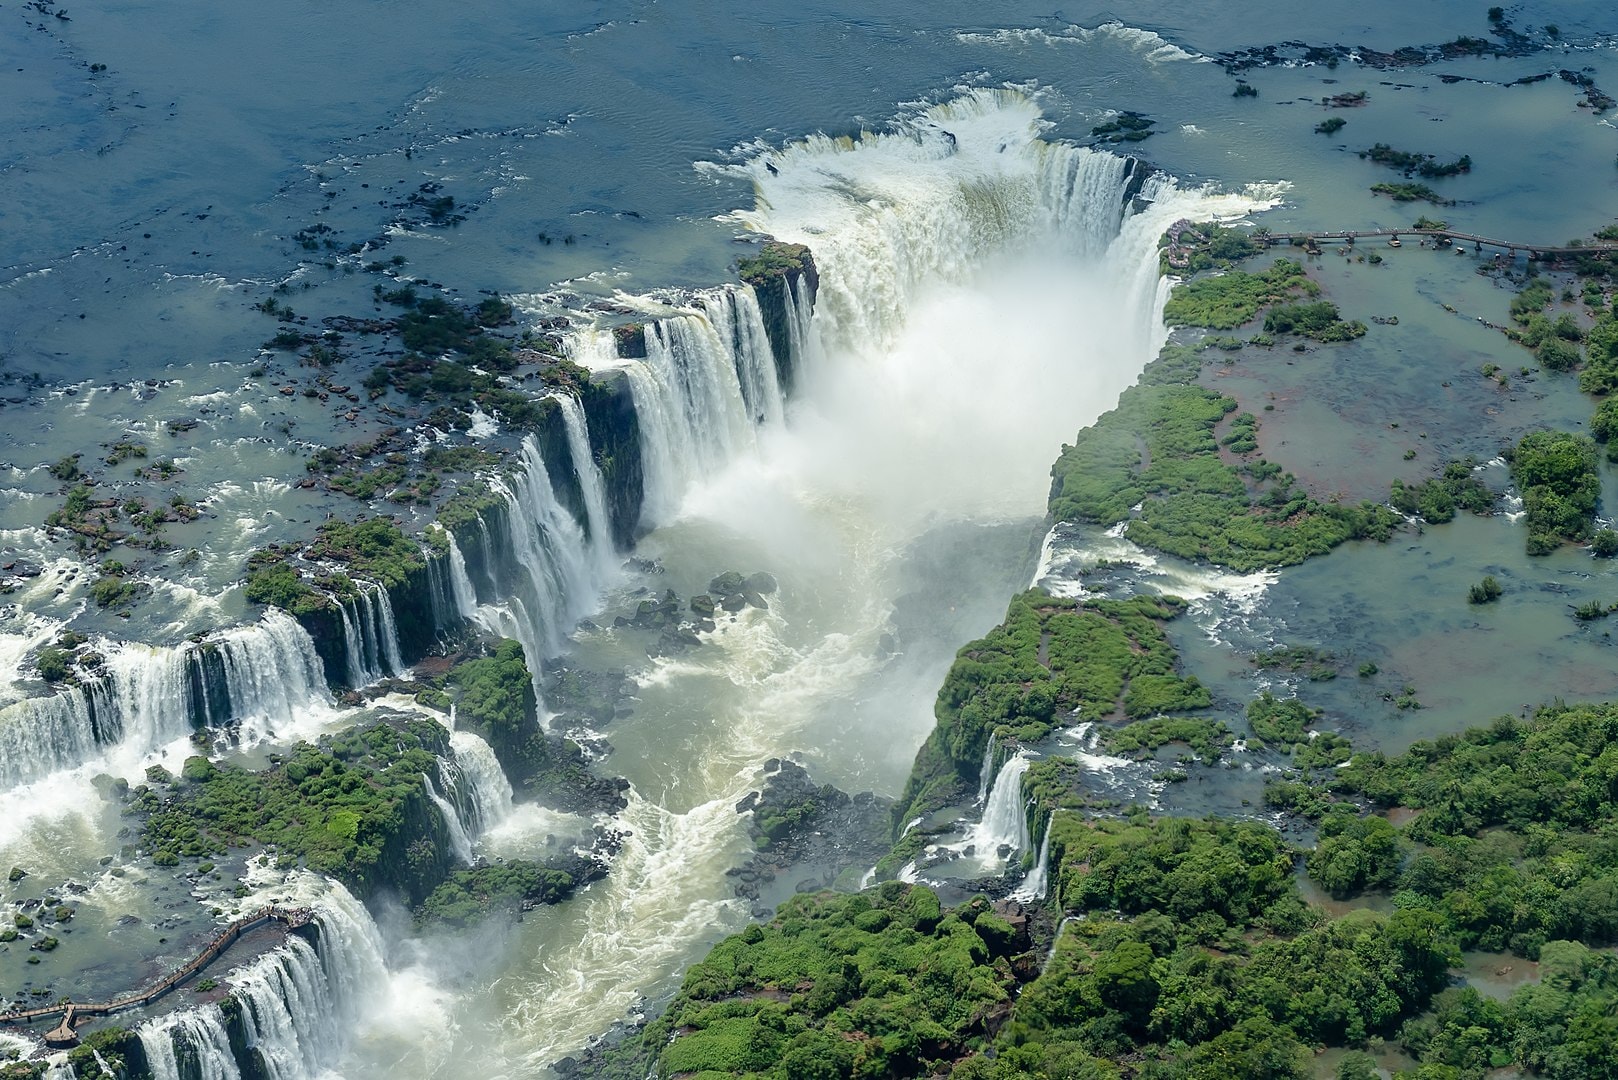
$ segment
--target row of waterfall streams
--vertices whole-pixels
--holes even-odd
[[[314,941],[299,936],[223,977],[268,1076],[444,1076],[475,1062],[485,1076],[531,1075],[672,990],[683,967],[750,917],[725,878],[750,847],[736,803],[758,784],[764,760],[798,751],[822,781],[895,793],[932,721],[932,697],[957,647],[999,620],[1007,596],[1033,573],[1050,463],[1063,440],[1112,404],[1163,340],[1157,238],[1174,219],[1238,215],[1267,205],[1263,197],[1188,190],[1162,175],[1146,179],[1130,213],[1130,160],[1046,138],[1038,106],[1021,92],[979,90],[913,113],[889,132],[842,139],[819,136],[721,168],[754,181],[757,205],[734,215],[737,224],[813,248],[821,283],[786,295],[794,381],[789,399],[751,287],[717,287],[674,302],[633,299],[647,314],[645,358],[619,357],[610,335],[581,330],[571,355],[595,371],[622,370],[632,390],[646,473],[639,554],[659,568],[654,576],[622,565],[579,403],[561,398],[583,515],[566,510],[536,441],[497,488],[508,512],[479,538],[512,572],[497,575],[451,540],[445,579],[433,585],[446,614],[523,643],[540,687],[544,659],[566,652],[595,667],[627,667],[638,688],[634,714],[613,724],[601,771],[629,779],[628,806],[615,823],[629,834],[607,878],[510,926],[446,940],[416,938],[311,874],[261,880],[240,906],[294,897],[316,910]],[[0,860],[82,875],[70,852],[105,848],[116,817],[84,805],[89,777],[103,771],[137,778],[146,764],[188,754],[192,714],[239,723],[238,744],[279,744],[344,725],[306,634],[274,612],[255,625],[213,636],[204,678],[201,646],[108,646],[104,682],[0,713]],[[556,836],[583,836],[593,823],[518,803],[486,743],[455,730],[452,756],[422,782],[447,819],[458,858],[522,856]],[[699,649],[648,661],[610,628],[575,629],[581,620],[643,585],[690,595],[728,569],[769,570],[781,584],[767,606],[723,617]],[[158,1080],[223,1080],[241,1075],[219,1006],[204,1004],[143,1020],[139,1035]],[[342,608],[350,684],[368,684],[404,669],[385,591],[365,584]],[[967,841],[986,870],[1030,847],[1020,751],[1005,757]],[[1026,889],[1042,892],[1043,855]]]

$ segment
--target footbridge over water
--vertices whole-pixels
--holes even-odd
[[[1270,245],[1280,243],[1308,246],[1311,241],[1316,243],[1332,241],[1354,244],[1357,240],[1385,237],[1396,243],[1400,238],[1410,236],[1435,238],[1440,246],[1467,242],[1480,250],[1485,247],[1506,251],[1514,257],[1517,252],[1526,252],[1530,260],[1569,255],[1618,253],[1618,243],[1595,243],[1579,245],[1541,245],[1500,239],[1443,228],[1404,228],[1400,229],[1374,229],[1328,232],[1259,232],[1252,235],[1254,242]]]
[[[263,908],[232,922],[212,938],[200,953],[186,964],[144,990],[104,1003],[83,1003],[64,1001],[32,1009],[0,1012],[0,1023],[25,1024],[60,1016],[63,1021],[44,1036],[47,1045],[60,1048],[75,1045],[78,1041],[74,1026],[79,1018],[102,1016],[150,1004],[201,972],[244,934],[272,921],[280,922],[290,930],[304,926],[313,919],[312,912],[308,908],[284,909],[271,906]]]

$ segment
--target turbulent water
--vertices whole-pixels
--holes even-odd
[[[1164,339],[1157,239],[1172,221],[1269,212],[1277,226],[1330,213],[1374,224],[1388,207],[1336,177],[1343,155],[1310,137],[1301,109],[1320,73],[1278,74],[1300,107],[1252,112],[1205,54],[1277,34],[1176,4],[1146,20],[1088,18],[938,4],[904,24],[841,11],[684,13],[649,4],[608,20],[568,11],[394,17],[303,2],[273,13],[11,12],[0,50],[17,113],[62,121],[8,127],[14,160],[0,175],[17,226],[0,270],[4,405],[0,548],[41,572],[15,581],[0,624],[0,865],[27,865],[35,879],[81,883],[79,939],[102,935],[108,967],[142,972],[176,926],[198,936],[224,911],[285,899],[315,907],[315,940],[293,936],[224,979],[267,1076],[530,1076],[668,994],[706,945],[750,917],[724,875],[750,852],[736,808],[769,758],[798,752],[823,782],[896,793],[932,721],[932,698],[957,647],[999,621],[1008,594],[1029,584],[1081,596],[1079,573],[1109,559],[1129,582],[1193,600],[1182,649],[1228,650],[1310,624],[1313,595],[1272,575],[1213,575],[1138,551],[1124,536],[1044,525],[1050,464],[1065,439],[1116,401]],[[370,437],[390,421],[347,417],[279,389],[284,374],[256,350],[275,325],[250,309],[272,295],[318,315],[371,311],[370,260],[398,254],[419,280],[516,296],[524,319],[568,318],[570,358],[629,381],[643,453],[642,556],[662,572],[625,567],[580,402],[560,397],[569,461],[526,439],[483,532],[472,566],[454,538],[432,591],[442,612],[523,643],[542,696],[549,657],[629,670],[638,698],[598,768],[630,780],[627,810],[604,824],[520,803],[483,740],[463,730],[425,788],[445,818],[457,859],[530,857],[577,843],[598,823],[628,832],[609,875],[566,903],[464,938],[422,940],[327,882],[255,870],[248,899],[117,857],[122,819],[92,794],[97,773],[130,778],[193,753],[191,718],[220,730],[214,753],[273,748],[353,722],[327,685],[365,686],[406,670],[387,592],[367,582],[340,608],[345,670],[327,671],[308,636],[287,616],[248,617],[238,587],[247,551],[307,535],[332,507],[298,485],[313,445]],[[43,540],[58,486],[46,467],[76,452],[90,465],[120,439],[173,462],[204,516],[184,541],[138,568],[155,593],[126,621],[92,604],[95,560]],[[781,584],[768,606],[721,619],[699,649],[650,660],[608,627],[574,628],[650,588],[691,596],[723,570],[769,571]],[[984,870],[1030,858],[1023,896],[1041,896],[1048,851],[1033,846],[1017,780],[1028,759],[990,747],[968,844]],[[159,1080],[240,1076],[218,1004],[170,1006],[136,1022]],[[813,249],[820,286],[787,295],[790,393],[752,288],[722,283],[761,233]],[[1480,208],[1478,229],[1574,235],[1602,215],[1601,192],[1538,174],[1519,178],[1506,208]],[[1292,36],[1396,45],[1455,37],[1462,6],[1374,5],[1370,11],[1320,13]],[[89,626],[103,673],[83,687],[45,695],[25,660],[67,624]],[[1054,740],[1112,797],[1156,801],[1163,785],[1080,729]],[[1397,143],[1462,125],[1465,89],[1417,73],[1423,109],[1381,115],[1378,136]],[[1120,108],[1151,112],[1161,132],[1145,145],[1164,172],[1079,142]],[[1524,137],[1561,99],[1555,81],[1520,88],[1494,121]],[[467,218],[454,227],[423,222],[410,199],[426,183],[454,193]],[[646,321],[645,357],[621,356],[591,306]],[[275,102],[229,42],[289,59]],[[1570,47],[1603,73],[1612,61],[1595,30],[1560,15]],[[1393,625],[1415,591],[1395,585],[1356,601]],[[1555,135],[1554,153],[1576,158],[1608,135],[1593,123]],[[1376,304],[1432,293],[1430,281],[1390,278]],[[53,986],[81,997],[99,985],[93,961]],[[1512,79],[1545,66],[1524,58],[1480,74]],[[1438,650],[1449,627],[1423,621],[1410,634]],[[1406,581],[1370,553],[1365,581]],[[343,243],[293,240],[318,220]],[[13,949],[0,974],[36,986]],[[480,414],[469,444],[498,429]]]

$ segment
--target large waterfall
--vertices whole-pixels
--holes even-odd
[[[613,539],[607,522],[599,475],[586,455],[586,465],[579,470],[592,530],[590,536],[559,500],[536,439],[528,435],[523,442],[518,470],[493,482],[496,491],[504,498],[506,534],[499,544],[482,521],[484,564],[490,578],[486,603],[468,576],[464,557],[451,536],[451,592],[460,614],[499,636],[515,638],[522,644],[537,683],[543,660],[559,653],[577,620],[593,612],[612,573]],[[509,561],[511,573],[501,575],[492,551]]]
[[[694,297],[691,308],[651,322],[645,328],[646,357],[635,361],[602,356],[599,343],[591,358],[596,364],[622,364],[630,381],[642,440],[645,475],[643,521],[654,524],[671,520],[692,484],[713,476],[738,454],[756,447],[759,429],[783,422],[785,402],[779,376],[781,366],[770,344],[755,291],[746,285],[707,290]],[[801,301],[790,308],[794,342],[802,333],[798,311],[810,305]]]
[[[944,613],[911,617],[911,638],[887,647],[903,602],[970,589],[974,566],[962,555],[930,565],[913,553],[951,525],[1032,521],[1043,515],[1049,464],[1065,438],[1113,404],[1162,339],[1156,240],[1169,221],[1253,210],[1260,200],[1183,191],[1164,177],[1145,181],[1141,213],[1127,214],[1128,160],[1048,140],[1035,103],[1014,92],[973,91],[947,104],[916,110],[885,133],[806,140],[726,168],[756,183],[756,207],[735,217],[749,227],[813,248],[821,284],[780,286],[791,357],[775,356],[755,289],[739,285],[694,293],[644,324],[644,358],[598,352],[589,365],[624,370],[639,429],[647,546],[687,594],[724,569],[768,569],[782,582],[766,609],[745,609],[680,657],[625,657],[621,640],[598,646],[603,667],[628,666],[640,692],[633,713],[613,722],[607,769],[631,779],[624,845],[607,880],[512,928],[469,977],[458,955],[421,959],[414,975],[384,967],[375,925],[339,888],[321,902],[317,947],[298,937],[225,979],[241,1018],[206,1004],[147,1021],[139,1030],[158,1080],[451,1074],[474,1060],[489,1075],[528,1075],[588,1042],[640,1001],[667,993],[700,946],[749,917],[725,873],[752,853],[737,803],[758,785],[761,762],[802,748],[835,779],[891,791],[932,723],[931,695],[965,633]],[[196,715],[269,736],[328,691],[310,641],[290,618],[274,612],[253,628],[177,649],[112,652],[102,682],[0,713],[0,778],[26,781],[87,760],[112,743],[143,751],[188,733]],[[502,502],[449,541],[433,596],[481,628],[522,642],[536,677],[619,574],[607,495],[580,402],[560,399],[567,450],[526,437],[515,469],[492,484]],[[454,765],[422,779],[468,860],[481,833],[512,815],[510,787],[486,743],[456,731]],[[1028,759],[990,746],[984,763],[983,817],[971,836],[981,860],[1029,847],[1020,780]],[[402,669],[381,593],[365,589],[343,610],[352,682]],[[885,679],[908,662],[915,680],[895,693]],[[232,1036],[254,1056],[248,1068],[229,1050]]]

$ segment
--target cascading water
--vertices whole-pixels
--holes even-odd
[[[978,862],[984,866],[1002,865],[1000,850],[1009,847],[1012,854],[1026,850],[1030,846],[1026,804],[1022,791],[1022,776],[1028,769],[1030,758],[1026,751],[1020,751],[1006,760],[996,775],[980,820],[959,846],[962,851],[971,847]]]
[[[646,359],[623,361],[630,384],[642,437],[645,484],[643,520],[655,523],[671,520],[690,486],[715,474],[739,453],[757,446],[757,428],[782,422],[786,410],[776,360],[769,341],[757,297],[751,286],[735,286],[701,292],[693,301],[701,310],[677,314],[646,325]]]
[[[24,699],[0,711],[0,786],[13,788],[82,764],[101,754],[113,754],[125,764],[189,734],[194,725],[239,722],[248,738],[262,737],[295,721],[303,710],[330,702],[321,661],[307,632],[287,614],[271,608],[257,624],[229,629],[204,641],[173,647],[113,644],[104,645],[104,674],[81,687],[73,687],[47,698]]]
[[[997,734],[991,733],[986,746],[984,758],[980,767],[980,782],[976,801],[979,806],[984,806],[987,801],[991,779],[994,775],[997,744]]]
[[[1012,898],[1026,903],[1045,899],[1047,894],[1051,835],[1054,815],[1046,818],[1046,823],[1037,859],[1024,880],[1011,894]]]
[[[374,994],[387,978],[378,931],[361,903],[339,885],[306,876],[294,883],[296,891],[320,891],[312,904],[319,949],[292,933],[283,944],[230,973],[224,980],[240,1008],[246,1049],[256,1060],[244,1064],[231,1048],[225,1015],[217,1004],[181,1010],[141,1024],[136,1030],[152,1066],[153,1080],[228,1080],[265,1076],[272,1080],[311,1080],[326,1073],[340,1057],[353,1023],[370,994]]]
[[[0,710],[0,788],[13,788],[53,773],[72,768],[92,757],[97,749],[97,734],[92,714],[91,698],[81,687],[71,687],[50,697],[21,700]]]
[[[1038,107],[1021,93],[976,91],[903,119],[892,133],[806,141],[727,169],[755,181],[758,206],[736,217],[759,231],[813,248],[821,279],[811,319],[803,281],[785,296],[795,364],[793,415],[761,439],[755,402],[768,398],[764,368],[737,367],[739,305],[702,300],[645,328],[647,358],[585,357],[624,370],[635,402],[645,474],[644,522],[661,526],[646,544],[696,588],[719,568],[762,566],[783,578],[768,610],[744,612],[700,651],[659,661],[645,676],[635,714],[614,725],[612,768],[630,779],[627,840],[607,879],[542,917],[521,921],[491,994],[421,1007],[420,1024],[390,1017],[387,1034],[341,1071],[352,1076],[418,1054],[427,1075],[489,1048],[488,1025],[499,1027],[497,1072],[530,1073],[590,1040],[645,996],[661,996],[702,943],[745,918],[724,874],[750,849],[735,804],[756,786],[762,760],[806,744],[860,783],[914,749],[931,725],[930,694],[964,636],[928,644],[932,686],[857,742],[836,743],[854,701],[877,686],[889,660],[878,644],[892,624],[907,553],[939,526],[968,521],[1035,521],[1044,514],[1049,465],[1063,441],[1111,405],[1161,341],[1157,238],[1172,220],[1246,213],[1265,201],[1181,191],[1168,178],[1147,181],[1143,212],[1124,217],[1126,166],[1111,154],[1043,141]],[[571,523],[546,528],[556,500],[537,483],[525,491],[506,484],[512,542],[449,554],[456,606],[543,655],[544,628],[573,623],[539,616],[572,590],[565,568],[591,565],[546,546]],[[999,768],[973,837],[979,856],[996,865],[1000,847],[1028,850],[1019,753]],[[523,573],[494,572],[496,546],[515,552]],[[544,477],[537,450],[525,454],[525,476]],[[522,579],[504,604],[496,578]],[[844,745],[857,750],[856,765],[835,757]],[[574,553],[585,538],[572,522]]]
[[[516,591],[503,603],[477,607],[467,615],[500,635],[521,641],[538,690],[542,661],[560,652],[574,625],[594,608],[609,579],[611,560],[598,552],[612,550],[610,530],[603,527],[598,535],[587,539],[577,520],[559,503],[537,443],[531,435],[523,440],[521,471],[493,484],[507,502],[508,549],[519,570]],[[457,604],[463,603],[464,559],[455,573]]]
[[[565,394],[557,396],[564,422],[570,455],[583,497],[590,553],[598,564],[594,571],[602,581],[611,571],[615,554],[612,527],[607,506],[604,481],[591,449],[583,407],[577,398]]]
[[[439,810],[447,829],[452,853],[464,864],[471,865],[474,861],[471,839],[461,817],[459,809],[441,793],[431,777],[423,774],[424,783],[428,797]],[[445,786],[454,789],[450,778],[445,778]],[[440,759],[440,772],[444,771],[445,763]]]
[[[369,582],[356,582],[355,596],[340,601],[338,608],[345,636],[349,685],[356,688],[373,684],[388,676],[404,674],[405,669],[399,649],[397,628],[390,598],[385,588]]]
[[[241,1073],[230,1044],[222,1013],[215,1007],[180,1011],[159,1022],[140,1026],[137,1031],[154,1080],[238,1080]]]
[[[513,790],[489,743],[470,731],[453,731],[451,738],[457,770],[462,782],[457,791],[458,804],[463,791],[471,824],[468,831],[478,837],[510,816],[513,805]]]

